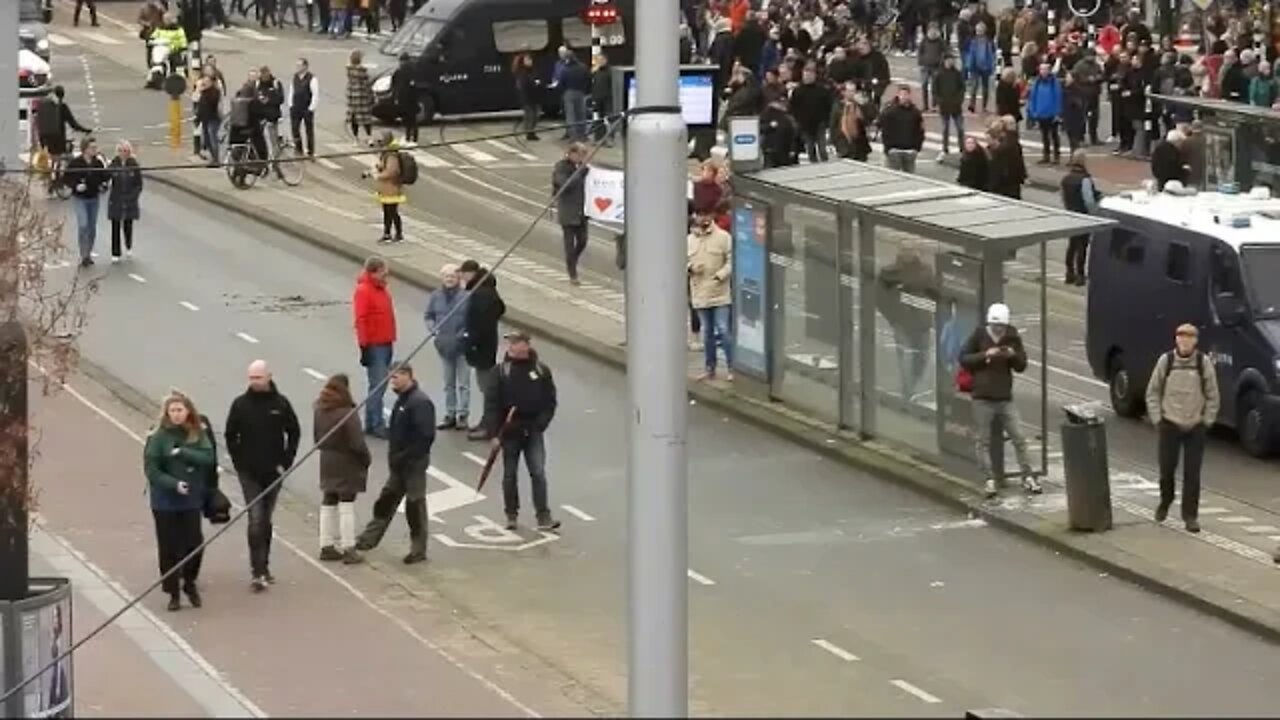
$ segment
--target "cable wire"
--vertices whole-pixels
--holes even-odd
[[[404,368],[435,336],[438,330],[430,330],[408,355],[394,363],[388,373],[368,394],[364,399],[344,415],[342,419],[320,438],[278,478],[252,499],[246,498],[245,505],[203,542],[157,579],[143,591],[34,673],[0,695],[0,705],[72,654],[115,622],[194,558],[222,536],[268,494],[278,488],[353,416],[357,417],[372,397],[382,395],[393,374]],[[471,288],[466,289],[460,302],[435,324],[437,329],[455,313],[466,305],[466,301],[487,277],[491,276],[529,237],[571,183],[567,183],[552,196],[517,239],[509,246],[491,267],[483,268]],[[592,147],[585,160],[571,178],[589,171],[589,163],[603,145],[596,142]],[[616,116],[609,124],[620,122],[622,116]]]

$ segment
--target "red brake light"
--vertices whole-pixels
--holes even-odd
[[[593,5],[585,11],[584,18],[587,25],[609,25],[617,22],[619,16],[618,9],[612,5]]]

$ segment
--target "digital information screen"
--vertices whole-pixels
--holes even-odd
[[[713,74],[682,74],[679,78],[679,100],[684,121],[688,126],[709,126],[715,124],[714,110],[715,106],[714,97],[715,90]],[[636,107],[636,78],[633,73],[627,79],[627,108]]]

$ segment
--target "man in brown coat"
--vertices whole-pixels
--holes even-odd
[[[700,315],[704,338],[705,373],[699,379],[714,378],[717,364],[716,345],[718,341],[724,352],[727,368],[726,379],[732,381],[732,342],[729,327],[731,301],[730,283],[732,272],[732,241],[728,233],[717,226],[711,213],[699,212],[695,217],[693,226],[687,240],[687,271],[689,275],[692,308]]]

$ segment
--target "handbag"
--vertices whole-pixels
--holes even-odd
[[[962,366],[957,369],[954,380],[956,389],[959,393],[968,394],[972,392],[974,379],[972,373],[966,368]]]
[[[206,494],[203,512],[205,518],[212,524],[225,524],[230,521],[231,507],[230,501],[221,490],[215,487],[210,489]]]

